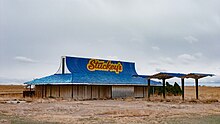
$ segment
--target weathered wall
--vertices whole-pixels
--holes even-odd
[[[44,98],[47,97],[52,97],[59,98],[57,97],[65,98],[82,99],[107,99],[111,98],[111,86],[96,86],[78,85],[38,85],[36,86],[35,87],[36,97]]]
[[[46,97],[63,98],[82,99],[102,99],[119,98],[134,97],[138,98],[147,97],[147,87],[141,86],[98,86],[78,85],[38,85],[36,86],[35,87],[35,91],[36,97],[44,98]]]
[[[35,86],[35,96],[38,97],[42,97],[42,87],[44,86]]]
[[[60,97],[61,94],[59,94],[60,86],[52,86],[51,94],[52,92],[51,96],[56,97],[54,98],[59,97]]]
[[[134,97],[134,86],[112,86],[112,98],[123,98],[130,97]]]
[[[65,86],[60,86],[60,97],[65,98],[72,98],[72,89],[71,85],[67,85]],[[52,90],[53,90],[53,89],[52,88]],[[54,97],[54,96],[53,95],[53,97]]]
[[[144,95],[146,91],[144,90],[146,90],[145,87],[141,86],[135,86],[134,89],[134,97],[138,98],[142,98],[146,95]]]
[[[100,93],[100,98],[107,99],[111,98],[112,96],[112,91],[111,93],[112,89],[112,86],[100,86],[100,91],[99,89]]]

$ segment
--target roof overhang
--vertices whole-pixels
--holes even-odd
[[[214,74],[210,74],[198,73],[190,73],[182,77],[185,78],[189,78],[198,79],[210,76],[210,77],[215,76]]]
[[[203,78],[209,76],[215,76],[214,74],[210,74],[198,73],[188,73],[190,74],[177,73],[162,72],[152,75],[133,75],[133,77],[140,77],[150,79],[168,79],[173,78],[175,77],[184,79],[185,78],[189,78],[198,79]]]

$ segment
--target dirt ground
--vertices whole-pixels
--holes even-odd
[[[199,87],[199,96],[200,100],[195,100],[195,91],[194,87],[185,87],[185,96],[186,100],[184,101],[181,100],[181,96],[173,97],[175,96],[167,96],[165,101],[161,96],[153,96],[150,101],[146,99],[137,99],[129,98],[125,99],[109,100],[98,100],[78,101],[74,101],[70,99],[65,100],[63,99],[43,99],[25,98],[19,97],[0,96],[0,123],[6,124],[15,123],[81,123],[85,124],[96,123],[150,123],[154,124],[161,123],[167,124],[179,123],[183,124],[188,123],[204,123],[202,124],[211,123],[216,124],[220,122],[220,88],[214,87]],[[3,88],[5,93],[6,89]],[[0,92],[1,95],[1,89]]]

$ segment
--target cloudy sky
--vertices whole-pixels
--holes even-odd
[[[26,81],[55,73],[58,69],[60,65],[60,57],[64,55],[90,57],[131,61],[135,62],[138,74],[153,74],[161,71],[189,73],[192,72],[213,73],[217,75],[213,78],[207,78],[202,81],[220,81],[220,0],[139,0],[12,0],[0,0],[0,82],[20,81]]]

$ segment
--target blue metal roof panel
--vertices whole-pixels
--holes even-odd
[[[56,74],[48,76],[41,78],[32,80],[32,81],[24,83],[26,84],[30,84],[32,85],[39,84],[37,85],[42,84],[46,84],[61,83],[71,83],[72,79],[72,75],[70,74]]]
[[[95,84],[112,84],[116,85],[118,84],[123,85],[121,84],[129,85],[127,84],[136,85],[145,85],[147,84],[145,79],[137,77],[133,77],[129,75],[113,75],[109,74],[109,75],[98,74],[94,74],[90,73],[91,74],[86,73],[82,74],[77,73],[73,73],[73,78],[72,82],[77,82],[81,83],[84,82],[88,82],[92,84],[94,83]],[[161,82],[151,81],[152,85],[159,85],[160,83]]]
[[[126,76],[128,75],[120,76],[122,75],[115,76],[117,75],[109,75],[97,74],[93,74],[83,73],[85,74],[79,73],[75,73],[71,74],[56,74],[38,79],[32,80],[34,81],[26,82],[25,84],[33,85],[50,84],[82,84],[107,85],[147,85],[145,78]],[[159,86],[162,83],[151,80],[151,85]]]
[[[150,76],[148,75],[133,75],[133,77],[136,77],[147,78]]]

